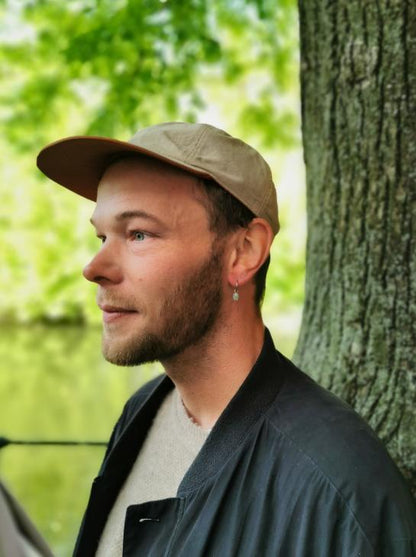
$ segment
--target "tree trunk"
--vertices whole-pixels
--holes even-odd
[[[301,73],[303,137],[307,179],[308,232],[306,274],[306,297],[301,331],[294,360],[319,382],[353,405],[380,436],[416,493],[416,109],[416,1],[407,0],[299,0],[301,40]]]

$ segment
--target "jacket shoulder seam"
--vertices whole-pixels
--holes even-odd
[[[322,477],[331,487],[339,497],[359,528],[363,536],[374,551],[373,545],[368,537],[364,528],[361,522],[352,508],[348,500],[331,479],[322,469],[312,456],[301,448],[294,438],[280,428],[266,415],[265,418],[272,428],[289,442],[305,458],[310,462],[315,470],[317,470]]]

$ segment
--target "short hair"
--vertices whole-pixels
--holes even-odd
[[[206,194],[208,201],[207,207],[209,216],[210,228],[215,234],[227,234],[241,227],[246,228],[255,216],[253,212],[244,205],[215,181],[211,179],[200,178],[199,182]],[[267,258],[259,269],[254,277],[255,289],[255,300],[256,306],[260,309],[263,301],[265,290],[266,277],[270,261],[270,253]]]

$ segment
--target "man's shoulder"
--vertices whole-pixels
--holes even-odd
[[[384,471],[396,468],[381,441],[367,423],[352,407],[318,384],[310,377],[297,368],[292,362],[285,358],[286,376],[278,395],[268,411],[268,418],[278,433],[289,441],[306,457],[317,465],[326,474],[335,480],[338,473],[350,475],[357,474],[365,474],[369,469],[373,469],[380,462]]]
[[[383,510],[386,516],[390,514],[389,527],[402,532],[399,517],[407,514],[405,534],[415,536],[416,522],[416,510],[407,485],[382,443],[366,422],[348,405],[315,382],[285,358],[286,378],[274,402],[267,412],[267,419],[280,443],[281,448],[287,458],[278,459],[290,468],[290,475],[294,486],[306,491],[321,490],[323,485],[328,486],[360,524],[364,531],[368,532],[375,528],[375,516]]]

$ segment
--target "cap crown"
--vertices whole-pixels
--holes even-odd
[[[172,122],[149,127],[138,131],[129,142],[157,155],[162,159],[175,164],[194,173],[212,178],[252,211],[257,216],[265,218],[271,225],[275,234],[279,230],[276,192],[269,166],[260,154],[253,148],[244,142],[215,127],[205,124],[193,124],[178,122]]]
[[[102,137],[79,136],[62,139],[47,146],[38,154],[37,163],[41,171],[53,180],[67,188],[89,199],[95,200],[99,183],[106,168],[118,156],[124,153],[140,153],[163,161],[202,177],[211,178],[246,206],[257,216],[263,218],[269,222],[275,235],[279,229],[276,193],[269,166],[260,154],[246,143],[211,125],[179,122],[171,122],[140,129],[128,142]]]

